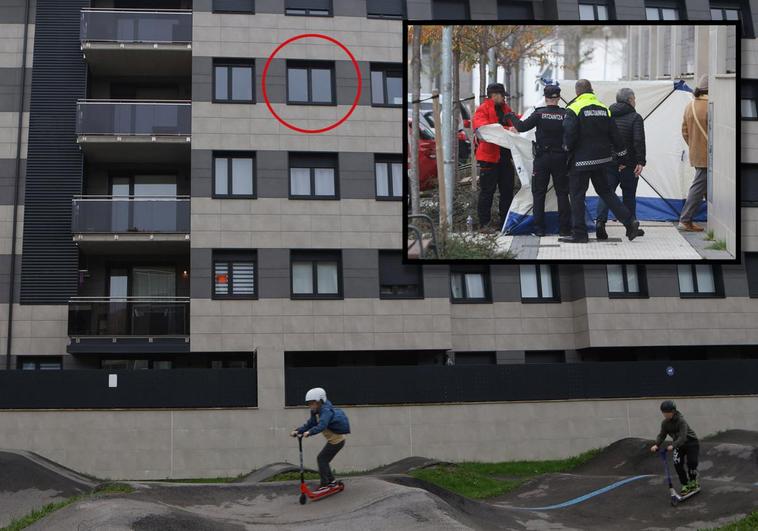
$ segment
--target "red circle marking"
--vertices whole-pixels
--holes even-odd
[[[362,87],[362,82],[360,70],[358,63],[348,48],[337,40],[329,36],[315,33],[303,34],[292,37],[280,44],[274,51],[268,59],[265,65],[262,76],[262,90],[265,103],[272,115],[283,125],[293,130],[303,133],[313,134],[322,133],[334,129],[346,121],[353,112],[358,104]],[[345,115],[338,121],[326,127],[318,129],[304,129],[289,123],[282,118],[276,113],[271,104],[267,95],[266,82],[267,73],[272,60],[280,50],[290,43],[305,38],[318,38],[326,40],[335,44],[343,50],[349,57],[352,62],[355,69],[358,81],[356,95],[351,107]]]

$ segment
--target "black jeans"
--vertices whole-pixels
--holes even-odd
[[[585,216],[586,212],[585,200],[590,180],[598,196],[604,200],[619,221],[627,225],[634,219],[630,212],[610,189],[608,185],[605,165],[597,168],[580,170],[572,169],[569,174],[569,182],[571,198],[572,222],[572,231],[574,238],[587,240],[588,236]]]
[[[697,479],[697,472],[699,453],[699,442],[686,442],[686,443],[673,451],[673,460],[676,471],[682,486],[686,485],[689,481]]]
[[[571,231],[571,208],[569,200],[569,183],[566,165],[566,154],[557,152],[546,152],[537,156],[534,161],[532,184],[534,224],[535,232],[544,232],[546,227],[544,218],[545,200],[551,175],[553,179],[554,188],[557,198],[559,218],[559,231],[564,234]]]
[[[332,470],[331,471],[330,463],[336,455],[345,445],[345,441],[344,440],[337,444],[331,444],[328,441],[317,457],[320,479],[320,486],[322,487],[327,485],[335,480]]]
[[[616,188],[620,185],[622,192],[622,202],[631,213],[633,217],[636,217],[636,191],[638,182],[638,178],[634,173],[634,168],[628,165],[618,172],[616,164],[608,167],[607,174],[607,179],[610,190],[615,194]],[[607,222],[609,209],[605,202],[600,198],[597,207],[597,222]]]
[[[485,226],[491,222],[491,211],[495,190],[499,188],[499,224],[503,224],[513,199],[514,177],[514,170],[510,150],[502,150],[499,163],[479,162],[480,174],[480,189],[477,210],[480,228]]]

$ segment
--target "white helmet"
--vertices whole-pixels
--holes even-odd
[[[325,390],[322,388],[312,388],[306,393],[305,400],[306,403],[312,401],[317,401],[326,402],[327,398]]]

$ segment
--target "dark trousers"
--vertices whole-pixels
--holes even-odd
[[[588,239],[588,232],[585,217],[586,210],[585,199],[590,180],[599,197],[607,204],[618,220],[627,226],[633,218],[630,212],[610,189],[608,185],[605,165],[594,169],[571,170],[569,174],[569,182],[571,198],[572,222],[572,232],[574,237],[578,239]]]
[[[699,452],[699,442],[687,442],[679,448],[675,449],[673,453],[673,459],[675,468],[682,486],[686,485],[689,481],[697,479],[697,472]]]
[[[482,228],[491,222],[491,211],[495,190],[499,189],[499,224],[504,223],[506,217],[513,199],[514,177],[514,170],[510,150],[502,150],[499,163],[479,162],[480,174],[479,182],[480,188],[477,209],[479,224]]]
[[[333,473],[330,466],[330,463],[336,455],[345,445],[345,441],[344,440],[337,444],[327,443],[318,455],[317,459],[320,477],[320,486],[325,486],[335,481]]]
[[[627,166],[618,172],[616,164],[608,167],[607,174],[607,179],[610,190],[615,194],[617,187],[620,185],[622,192],[622,202],[631,213],[633,217],[636,217],[636,191],[638,182],[638,178],[634,173],[634,168]],[[597,207],[597,214],[596,221],[605,223],[608,219],[608,207],[602,199],[599,199]]]
[[[545,232],[544,212],[546,195],[551,175],[553,179],[554,189],[557,196],[560,232],[565,234],[571,231],[571,208],[569,200],[569,184],[565,153],[551,152],[546,152],[537,156],[534,160],[534,165],[532,183],[534,226],[536,232]]]

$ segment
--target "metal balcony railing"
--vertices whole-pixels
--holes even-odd
[[[81,10],[80,39],[82,43],[102,42],[123,43],[145,43],[188,44],[192,42],[192,10],[153,10],[131,9],[104,9],[86,8]]]
[[[103,297],[76,297],[69,300],[68,331],[70,337],[104,336],[113,337],[150,337],[154,336],[179,337],[189,335],[189,297],[123,297],[119,298]]]
[[[96,233],[190,233],[190,196],[77,196],[72,201],[72,233],[77,234]]]
[[[110,100],[99,99],[97,100],[81,100],[77,102],[77,135],[140,136],[191,136],[191,101]]]

